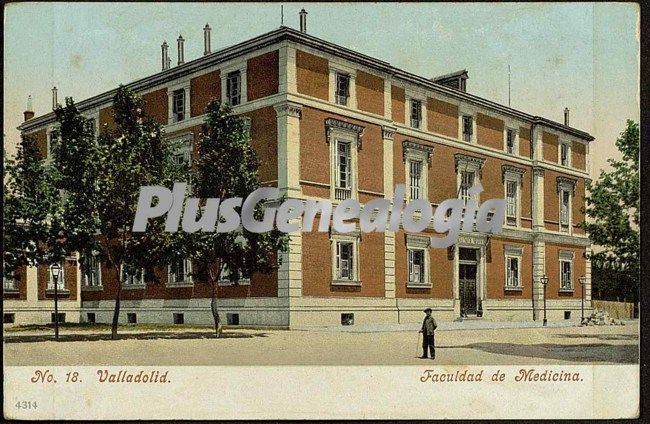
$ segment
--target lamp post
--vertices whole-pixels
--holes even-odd
[[[581,324],[583,324],[585,320],[584,311],[584,287],[586,282],[586,278],[584,275],[578,278],[581,286]]]
[[[54,297],[55,317],[54,322],[55,320],[55,339],[58,340],[59,338],[59,325],[58,302],[58,281],[62,268],[60,264],[57,262],[51,265],[51,269],[54,285]]]
[[[541,282],[543,286],[543,306],[544,310],[543,321],[543,327],[547,326],[546,304],[546,289],[549,279],[546,275],[545,273],[543,277],[541,277]]]

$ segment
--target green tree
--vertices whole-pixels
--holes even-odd
[[[59,191],[54,187],[51,169],[42,155],[34,138],[27,135],[22,137],[15,160],[5,160],[5,184],[3,194],[4,215],[3,228],[3,272],[6,277],[22,266],[35,266],[49,262],[54,257],[62,257],[64,253],[62,245],[56,243],[56,235],[60,213]]]
[[[589,235],[594,244],[601,246],[604,250],[591,255],[597,273],[599,268],[603,270],[617,270],[617,282],[622,286],[618,288],[622,294],[632,293],[636,302],[639,284],[640,256],[639,220],[640,216],[639,141],[639,124],[628,120],[624,131],[620,133],[615,145],[622,154],[622,160],[607,159],[613,170],[602,170],[596,183],[588,182],[585,213],[588,218],[582,225]]]
[[[198,144],[198,153],[193,172],[191,188],[194,196],[200,199],[204,205],[206,198],[244,198],[261,186],[258,173],[259,163],[242,118],[232,114],[231,107],[214,100],[208,105],[207,115]],[[252,233],[241,226],[237,231],[225,232],[198,232],[187,234],[185,251],[192,259],[197,269],[193,273],[199,280],[210,286],[212,295],[211,302],[211,309],[214,321],[216,338],[220,336],[221,326],[217,305],[218,283],[221,278],[228,279],[236,285],[241,278],[249,278],[255,273],[268,273],[277,268],[280,262],[278,252],[286,249],[288,236],[275,228],[267,233]],[[262,206],[258,204],[255,211],[255,218],[259,220],[263,214]],[[218,222],[225,222],[222,216]]]
[[[160,125],[153,119],[145,114],[143,100],[121,85],[113,100],[113,108],[115,124],[115,129],[103,128],[97,144],[96,181],[97,193],[94,206],[98,224],[96,234],[101,255],[118,276],[112,325],[112,338],[116,338],[119,318],[122,289],[128,274],[145,279],[155,267],[168,265],[174,256],[175,234],[164,232],[164,218],[150,220],[146,232],[134,233],[131,229],[135,216],[141,186],[154,185],[171,187],[174,181],[184,179],[182,170],[174,165],[173,156],[178,147],[166,140]]]

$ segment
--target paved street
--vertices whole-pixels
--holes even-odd
[[[214,339],[209,328],[179,331],[122,332],[122,339],[115,341],[108,340],[108,331],[96,332],[63,330],[61,343],[50,341],[51,333],[5,333],[5,365],[132,365],[136,366],[157,365],[420,365],[431,361],[416,358],[421,354],[420,335],[415,331],[397,330],[393,331],[365,332],[336,331],[325,329],[284,331],[280,330],[227,330],[222,339]],[[638,363],[639,332],[638,320],[624,326],[523,328],[461,329],[457,326],[436,332],[437,357],[434,363],[462,365],[496,365],[592,363]]]

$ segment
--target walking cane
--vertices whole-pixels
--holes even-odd
[[[416,356],[419,356],[418,352],[420,347],[419,345],[420,343],[420,332],[418,332],[418,336],[416,348]]]

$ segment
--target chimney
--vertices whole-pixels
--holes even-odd
[[[52,89],[52,106],[53,110],[57,108],[58,102],[57,97],[58,91],[55,85]]]
[[[177,40],[178,52],[178,61],[177,65],[182,65],[184,62],[184,40],[181,34],[178,38]]]
[[[307,23],[306,21],[307,13],[304,8],[299,12],[300,18],[300,32],[306,33],[307,31]]]
[[[163,71],[170,68],[170,59],[168,56],[168,45],[165,40],[161,46],[162,54],[162,69]]]
[[[24,121],[28,121],[28,120],[33,118],[35,114],[34,113],[32,105],[32,98],[30,94],[28,97],[26,110],[24,112]]]
[[[569,110],[570,109],[566,108],[564,110],[564,124],[565,126],[569,126]]]
[[[203,30],[204,32],[204,55],[207,55],[211,53],[211,45],[210,33],[211,29],[207,22]]]

